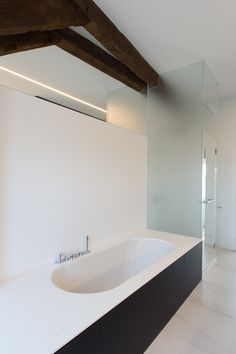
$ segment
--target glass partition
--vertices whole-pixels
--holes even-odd
[[[209,113],[213,115],[213,116],[217,116],[218,114],[218,85],[214,76],[206,64],[207,63],[203,63],[203,81],[202,98],[202,102],[204,105],[209,111]]]
[[[167,89],[167,96],[161,96],[157,88],[149,88],[148,93],[148,198],[148,227],[154,229],[202,238],[202,191],[203,185],[202,181],[203,151],[203,129],[214,135],[214,122],[212,118],[217,109],[216,90],[213,86],[213,79],[203,62],[198,62],[162,75],[162,79]]]
[[[147,135],[147,113],[146,115],[147,107],[147,91],[140,93],[126,86],[125,86],[118,89],[112,90],[108,92],[107,118],[107,122],[130,130],[143,135]]]

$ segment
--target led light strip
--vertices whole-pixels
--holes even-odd
[[[23,79],[27,81],[35,84],[39,86],[49,90],[63,96],[80,103],[88,106],[95,109],[105,113],[107,113],[107,111],[106,110],[94,105],[80,99],[76,97],[59,90],[47,85],[35,80],[28,77],[19,73],[2,66],[0,66],[0,69],[15,76]]]

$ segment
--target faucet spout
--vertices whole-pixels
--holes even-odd
[[[86,239],[86,247],[84,251],[82,251],[75,253],[67,254],[63,252],[59,254],[58,258],[56,259],[55,263],[62,263],[67,262],[76,258],[87,254],[90,253],[89,246],[89,237],[87,234]]]

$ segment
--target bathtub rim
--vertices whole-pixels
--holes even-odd
[[[148,268],[158,264],[157,263],[162,259],[166,257],[174,251],[176,247],[171,242],[153,237],[144,237],[137,237],[126,239],[120,240],[112,244],[108,247],[104,246],[104,247],[100,249],[82,256],[70,261],[66,262],[62,264],[58,264],[51,274],[51,281],[56,288],[64,292],[87,296],[92,294],[93,295],[105,293],[113,291],[129,281],[133,278],[137,276],[141,273],[148,270]],[[55,279],[58,275],[60,278],[60,271],[62,271],[77,265],[87,259],[93,258],[95,256],[104,253],[109,253],[109,249],[110,250],[123,245],[128,244],[135,243],[133,242],[138,241],[138,243],[153,241],[153,243],[161,244],[166,245],[170,248],[169,252],[163,256],[149,264],[136,273],[128,277],[123,281],[119,284],[108,289],[102,291],[86,292],[82,292],[70,290],[66,289],[61,286],[57,284],[57,279]]]

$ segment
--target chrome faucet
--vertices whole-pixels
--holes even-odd
[[[80,251],[75,253],[72,253],[68,254],[63,252],[59,254],[58,258],[57,258],[55,263],[61,264],[62,263],[69,261],[74,260],[74,259],[87,254],[90,252],[89,247],[89,237],[87,234],[86,239],[86,249],[84,251]]]

